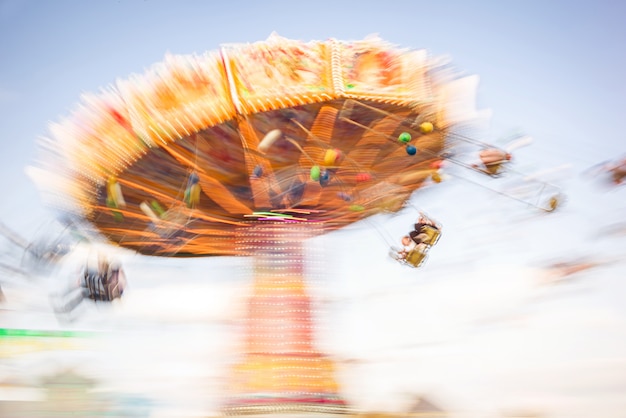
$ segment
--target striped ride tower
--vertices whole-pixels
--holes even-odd
[[[307,252],[306,240],[322,233],[323,225],[315,222],[291,223],[284,222],[260,221],[242,229],[238,233],[239,252],[253,256],[253,269],[254,281],[251,295],[248,301],[243,342],[243,354],[239,363],[232,369],[227,401],[221,410],[225,415],[264,414],[281,412],[300,413],[348,413],[348,405],[339,393],[339,387],[334,376],[334,362],[314,347],[315,332],[314,319],[317,312],[313,309],[305,278],[311,257]]]

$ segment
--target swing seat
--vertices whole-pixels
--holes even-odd
[[[93,294],[89,294],[88,298],[93,301],[96,302],[103,302],[107,303],[113,301],[105,294],[95,293]]]
[[[504,170],[504,165],[509,161],[503,160],[502,161],[486,164],[483,171],[490,176],[495,177],[499,177],[502,175]]]
[[[417,268],[421,266],[425,261],[427,257],[428,248],[427,246],[423,246],[419,248],[417,247],[410,251],[405,257],[401,254],[401,250],[397,248],[392,247],[389,252],[389,256],[401,264],[409,266],[413,268]]]
[[[420,230],[420,233],[428,236],[428,240],[426,240],[422,242],[430,247],[434,246],[438,241],[441,235],[441,231],[438,229],[432,226],[428,225],[423,225]]]
[[[408,253],[404,261],[409,265],[415,268],[420,267],[425,261],[427,257],[427,252],[422,250],[419,248],[415,248]]]
[[[545,208],[543,208],[545,211],[550,212],[556,210],[560,203],[560,199],[558,195],[554,195],[549,199]]]

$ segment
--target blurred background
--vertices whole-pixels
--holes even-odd
[[[37,138],[47,135],[48,123],[70,114],[83,92],[93,92],[163,60],[166,53],[189,54],[219,49],[222,44],[262,41],[272,33],[298,40],[328,39],[357,40],[372,34],[399,46],[451,57],[454,68],[480,77],[476,106],[492,113],[479,133],[482,141],[501,145],[514,134],[531,135],[534,143],[515,152],[515,169],[556,183],[567,196],[563,206],[548,215],[508,197],[507,183],[451,166],[442,184],[417,191],[406,209],[394,215],[377,215],[354,226],[306,241],[317,259],[308,277],[316,307],[316,341],[320,349],[334,359],[342,395],[358,411],[407,414],[420,403],[431,416],[470,417],[623,417],[626,409],[626,287],[624,283],[626,238],[624,186],[613,186],[594,173],[598,164],[624,156],[626,142],[620,126],[626,106],[624,50],[626,6],[609,2],[437,2],[407,1],[227,2],[130,0],[81,2],[65,0],[50,2],[0,0],[0,168],[0,218],[5,232],[1,238],[0,367],[0,416],[71,416],[72,411],[86,411],[82,416],[194,417],[218,415],[225,381],[242,335],[241,321],[251,281],[250,261],[244,258],[170,259],[142,256],[95,241],[75,246],[53,270],[32,248],[62,248],[69,233],[43,204],[24,168],[37,161]],[[51,296],[74,281],[88,259],[93,264],[102,251],[121,261],[130,284],[124,298],[111,304],[84,303],[71,318],[60,319],[52,309]],[[388,248],[411,228],[419,208],[443,224],[443,236],[421,269],[406,268],[388,257]]]

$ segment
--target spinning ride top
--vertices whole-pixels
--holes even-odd
[[[235,230],[252,218],[279,218],[285,222],[324,222],[326,230],[335,230],[382,211],[398,211],[414,191],[431,183],[446,147],[446,135],[460,115],[474,114],[473,104],[458,99],[467,95],[473,98],[474,81],[442,75],[438,63],[423,50],[399,49],[379,39],[345,42],[336,40],[299,42],[272,35],[267,41],[241,45],[226,45],[219,51],[196,56],[170,56],[144,73],[119,81],[98,94],[86,94],[73,115],[51,126],[51,138],[43,140],[44,158],[37,177],[47,195],[59,203],[57,191],[63,196],[63,207],[92,223],[109,241],[145,254],[168,256],[235,255]]]

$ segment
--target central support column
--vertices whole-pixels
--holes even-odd
[[[306,268],[305,241],[322,232],[322,224],[313,223],[260,222],[241,229],[238,239],[240,252],[254,257],[254,282],[252,294],[247,304],[243,360],[232,369],[231,397],[223,409],[224,414],[234,415],[247,414],[262,414],[291,411],[298,412],[348,413],[346,402],[339,396],[339,388],[334,376],[335,367],[332,361],[314,347],[315,332],[313,321],[314,314],[305,281]]]

